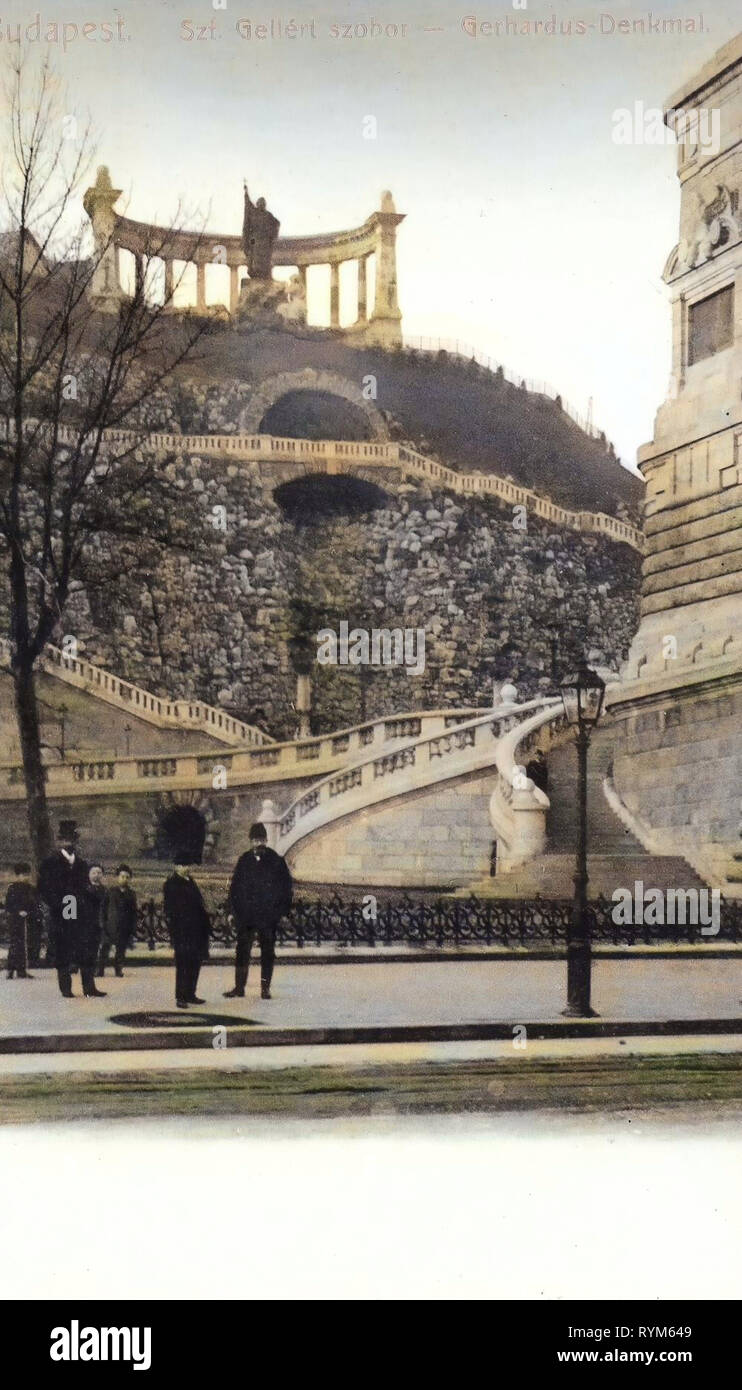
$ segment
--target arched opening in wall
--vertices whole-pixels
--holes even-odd
[[[386,493],[377,485],[364,479],[342,474],[332,476],[321,474],[295,479],[280,485],[274,491],[274,499],[288,518],[296,524],[307,525],[334,517],[359,517],[388,505],[389,499]]]
[[[336,440],[367,441],[374,438],[372,424],[366,412],[354,402],[328,391],[300,390],[288,391],[270,406],[259,425],[259,433],[283,437],[316,440]]]
[[[155,846],[156,859],[172,862],[177,854],[187,854],[191,863],[198,864],[202,862],[206,831],[206,824],[204,816],[196,807],[188,805],[174,805],[163,810],[158,819]]]

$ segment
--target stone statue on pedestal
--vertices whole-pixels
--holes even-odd
[[[280,222],[268,211],[264,197],[259,198],[254,205],[250,199],[246,182],[244,182],[244,212],[242,237],[248,271],[251,280],[265,281],[271,279],[273,249],[278,236]]]

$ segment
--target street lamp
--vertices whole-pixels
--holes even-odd
[[[591,734],[601,716],[606,682],[582,660],[575,674],[566,677],[560,686],[567,722],[577,730],[578,772],[578,840],[574,881],[575,886],[567,949],[568,960],[567,1007],[562,1013],[568,1017],[590,1017],[596,1015],[590,1004],[591,972],[591,946],[587,899],[587,757]]]

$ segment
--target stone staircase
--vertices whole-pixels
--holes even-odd
[[[608,804],[603,789],[603,780],[610,776],[613,741],[612,731],[609,724],[596,732],[591,743],[588,767],[588,848],[589,894],[610,897],[616,887],[633,890],[635,881],[642,881],[646,888],[702,888],[704,883],[681,856],[652,855],[625,826]],[[549,794],[550,806],[547,816],[547,850],[509,873],[492,878],[487,885],[479,885],[489,894],[503,897],[540,896],[564,898],[572,896],[577,836],[577,806],[578,802],[576,750],[571,739],[553,748],[548,754]]]

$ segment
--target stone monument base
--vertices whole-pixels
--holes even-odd
[[[616,734],[612,780],[627,817],[628,826],[652,853],[682,855],[711,887],[718,887],[726,898],[742,898],[742,842],[740,838],[740,786],[742,782],[742,665],[738,657],[701,667],[623,683],[614,691],[610,703]]]

